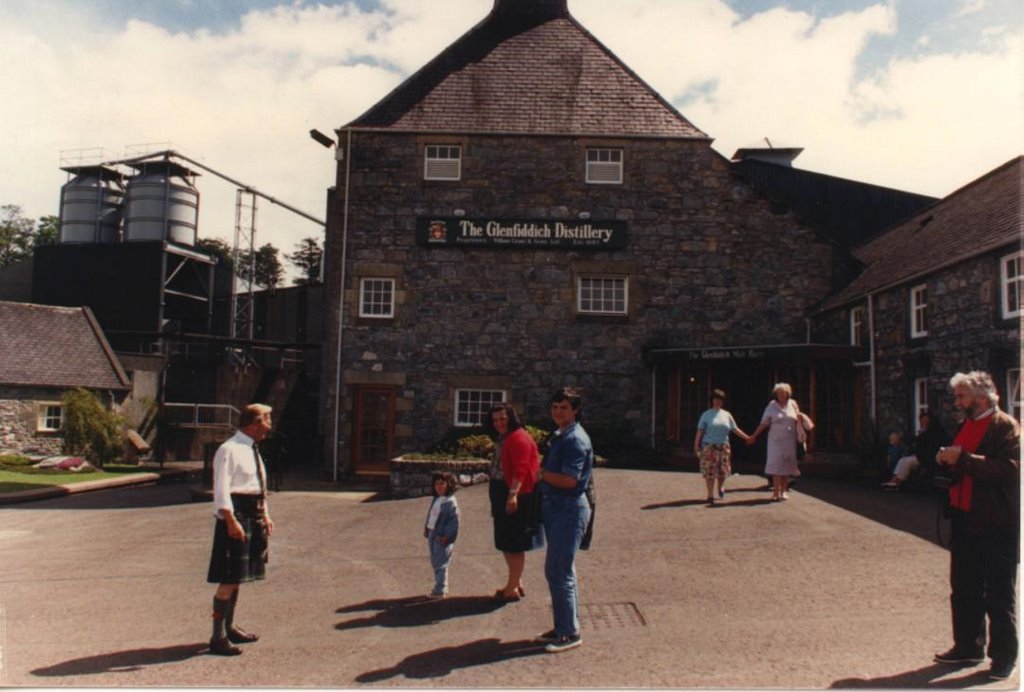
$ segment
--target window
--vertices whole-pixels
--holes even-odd
[[[582,314],[611,315],[628,315],[628,281],[626,277],[606,276],[579,276],[577,286],[577,313]]]
[[[850,344],[854,346],[862,346],[866,344],[866,326],[864,322],[864,307],[855,307],[850,310]]]
[[[461,180],[461,147],[457,145],[427,145],[425,149],[424,178],[428,180]]]
[[[1021,377],[1021,368],[1014,368],[1007,371],[1007,395],[1005,404],[1008,414],[1020,421],[1022,413],[1024,409],[1024,396],[1022,396]]]
[[[920,414],[928,410],[928,377],[920,377],[914,379],[914,392],[913,396],[914,406],[914,415],[915,427],[920,419]]]
[[[1024,297],[1024,252],[1018,252],[1001,258],[1001,282],[1002,308],[1002,318],[1007,319],[1024,315],[1024,307],[1021,302]]]
[[[928,336],[927,306],[928,298],[928,289],[926,284],[922,284],[911,288],[910,295],[911,337],[914,338]]]
[[[455,395],[455,427],[469,427],[482,425],[485,417],[491,407],[506,400],[506,394],[503,390],[457,389]]]
[[[60,430],[62,423],[62,405],[58,403],[50,402],[39,403],[37,410],[37,432],[56,432]]]
[[[394,317],[394,292],[395,280],[388,278],[365,278],[360,281],[359,317],[382,319],[389,319]]]
[[[623,180],[623,153],[621,149],[608,149],[588,148],[586,152],[586,182],[597,184],[621,184]]]

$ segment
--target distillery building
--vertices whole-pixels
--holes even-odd
[[[775,381],[790,381],[801,406],[820,423],[813,448],[821,456],[849,450],[864,396],[856,365],[868,357],[862,344],[814,342],[809,316],[856,268],[840,242],[763,192],[741,169],[712,149],[712,138],[656,93],[570,15],[565,0],[497,0],[488,16],[361,116],[337,130],[338,177],[329,199],[326,251],[326,307],[322,401],[325,462],[344,476],[385,473],[393,456],[427,449],[456,429],[475,427],[494,402],[512,401],[531,423],[546,423],[550,392],[566,383],[583,389],[587,424],[598,447],[630,441],[680,459],[691,449],[695,425],[714,386],[728,391],[730,409],[748,432],[756,426]]]

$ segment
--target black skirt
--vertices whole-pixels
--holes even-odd
[[[539,488],[535,487],[533,492],[518,495],[518,511],[512,515],[507,515],[506,508],[508,486],[505,481],[492,479],[489,484],[489,492],[494,529],[494,544],[499,551],[509,553],[527,552],[543,546],[545,542],[539,514]]]
[[[268,560],[268,543],[267,528],[263,520],[262,500],[253,496],[243,496],[233,495],[234,513],[245,534],[245,540],[241,541],[233,539],[228,535],[226,520],[217,518],[207,582],[235,584],[265,579],[265,566]]]

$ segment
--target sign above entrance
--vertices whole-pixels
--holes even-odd
[[[500,219],[453,217],[448,218],[428,217],[416,217],[416,240],[418,245],[426,247],[488,247],[518,249],[616,250],[625,248],[627,243],[628,223],[623,221]]]
[[[754,348],[728,348],[716,349],[694,350],[688,351],[689,360],[757,360],[764,359],[766,355],[764,349]]]

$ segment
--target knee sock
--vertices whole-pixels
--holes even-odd
[[[213,622],[212,639],[223,639],[227,637],[226,620],[227,612],[231,609],[231,601],[214,597],[213,602]]]
[[[235,612],[239,594],[238,588],[232,594],[229,601],[229,606],[226,613],[225,622],[226,631],[231,632],[233,628],[233,624]]]

